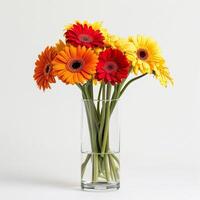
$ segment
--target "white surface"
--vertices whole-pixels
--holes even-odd
[[[119,191],[113,192],[83,192],[79,189],[78,182],[74,182],[74,177],[71,180],[43,178],[23,178],[17,179],[13,178],[9,180],[1,181],[0,186],[0,192],[2,199],[20,199],[33,200],[38,199],[47,200],[60,199],[58,200],[71,199],[103,199],[108,200],[113,199],[117,200],[120,199],[134,199],[143,200],[147,199],[152,200],[180,200],[199,200],[200,193],[199,186],[197,182],[197,178],[195,174],[189,170],[185,169],[179,169],[173,170],[169,169],[161,171],[160,168],[156,169],[149,168],[145,169],[136,169],[133,167],[128,169],[128,174],[124,174],[121,182],[122,186]]]
[[[136,1],[130,0],[73,0],[69,1],[63,0],[15,0],[0,0],[0,22],[1,26],[0,43],[1,67],[0,91],[0,200],[24,200],[35,199],[39,200],[52,199],[110,199],[153,199],[200,200],[200,126],[199,122],[200,100],[200,93],[199,89],[200,81],[199,59],[200,31],[199,24],[200,14],[199,10],[200,5],[198,0],[145,0]],[[43,93],[38,90],[32,78],[35,60],[38,54],[45,46],[55,43],[62,35],[63,26],[74,21],[76,19],[93,21],[102,20],[110,32],[124,36],[140,33],[153,36],[159,43],[175,81],[175,86],[165,89],[161,87],[157,81],[150,77],[140,80],[133,86],[129,88],[123,98],[122,139],[122,151],[121,190],[115,193],[85,193],[78,190],[80,157],[79,153],[80,95],[78,90],[72,86],[67,87],[60,83],[56,84],[51,91]]]

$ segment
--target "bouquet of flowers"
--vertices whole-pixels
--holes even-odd
[[[110,129],[109,125],[110,119],[119,99],[131,83],[137,80],[148,75],[155,77],[165,88],[169,82],[173,85],[173,80],[166,65],[166,63],[160,51],[158,44],[150,37],[139,35],[124,38],[111,34],[104,28],[100,22],[88,23],[87,21],[81,22],[78,21],[69,25],[64,28],[64,40],[59,40],[55,45],[46,47],[41,53],[35,63],[34,78],[39,88],[45,90],[50,89],[52,84],[56,83],[56,79],[60,80],[66,85],[71,84],[76,86],[81,92],[84,103],[87,118],[88,128],[88,133],[90,137],[91,151],[84,160],[81,167],[83,177],[88,164],[91,160],[92,166],[92,177],[91,183],[103,182],[119,182],[119,159],[112,151],[109,145],[109,135]],[[96,96],[94,91],[98,91]]]

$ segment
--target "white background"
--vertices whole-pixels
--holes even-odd
[[[200,199],[200,127],[199,123],[200,101],[200,72],[199,67],[200,47],[200,29],[199,25],[200,13],[200,5],[198,0],[81,0],[0,0],[0,155],[0,200],[24,200],[35,199],[39,200],[64,199],[132,199],[141,200],[145,199],[196,200]],[[133,34],[143,34],[152,36],[157,40],[161,47],[172,75],[175,81],[175,86],[166,89],[160,86],[158,81],[151,77],[140,80],[129,88],[123,98],[122,108],[121,157],[121,188],[118,192],[102,193],[93,193],[83,192],[79,190],[80,144],[80,94],[77,88],[65,85],[59,82],[51,90],[44,93],[38,90],[33,79],[34,62],[39,52],[49,45],[54,44],[58,39],[62,38],[64,25],[71,23],[76,19],[89,21],[102,20],[111,33],[127,36]]]

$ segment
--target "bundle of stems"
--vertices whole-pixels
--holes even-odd
[[[82,97],[84,102],[89,130],[91,146],[92,153],[88,153],[84,161],[81,166],[81,176],[83,177],[87,166],[89,161],[93,162],[92,163],[92,182],[97,182],[100,178],[108,182],[111,181],[119,181],[119,168],[120,163],[118,158],[115,154],[115,152],[112,152],[109,146],[109,129],[110,119],[117,103],[119,99],[130,84],[136,80],[141,78],[147,74],[142,75],[134,78],[126,82],[126,80],[122,81],[120,84],[112,85],[108,83],[101,82],[98,93],[97,103],[95,104],[94,100],[93,81],[92,79],[83,85],[77,84],[80,89],[82,93]]]

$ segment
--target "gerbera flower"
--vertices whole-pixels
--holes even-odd
[[[98,61],[98,57],[94,52],[94,51],[85,47],[78,46],[77,48],[71,45],[70,46],[66,46],[63,51],[59,52],[59,53],[56,57],[53,62],[54,65],[53,70],[54,75],[58,76],[59,79],[68,84],[74,84],[83,83],[87,80],[90,80],[95,73],[96,71],[96,65]]]
[[[155,76],[160,82],[160,84],[164,86],[165,87],[167,87],[168,82],[170,82],[173,86],[174,82],[167,67],[164,65],[157,65],[159,66],[155,66],[153,72],[153,73]]]
[[[103,27],[102,22],[96,21],[98,22],[95,22],[88,25],[93,26],[91,27],[95,30],[100,30],[100,31],[102,34],[104,38],[104,42],[105,46],[108,46],[109,47],[110,38],[111,36],[107,29]],[[85,22],[86,23],[88,24],[89,23]]]
[[[82,24],[78,22],[75,24],[74,24],[69,28],[67,30],[64,35],[65,35],[67,42],[75,46],[81,45],[79,46],[93,47],[100,47],[100,48],[104,46],[104,41],[103,43],[104,37],[100,31],[101,30],[96,29],[96,30],[91,26],[85,23],[83,24]]]
[[[34,76],[33,76],[36,81],[37,85],[38,85],[39,89],[43,89],[44,90],[49,88],[50,90],[50,83],[55,83],[55,79],[52,73],[52,62],[55,57],[57,54],[57,52],[55,48],[51,47],[46,47],[46,49],[38,56],[38,60],[35,63],[36,66],[34,72]]]
[[[135,48],[133,44],[126,38],[123,38],[116,35],[110,35],[108,38],[107,44],[109,47],[116,48],[123,52],[124,54],[128,55],[133,52],[133,51]]]
[[[64,50],[64,49],[66,45],[62,40],[60,40],[56,43],[55,47],[56,45],[56,50],[59,52],[63,50]]]
[[[99,63],[97,64],[97,68],[96,79],[99,80],[103,80],[104,82],[108,82],[112,84],[119,83],[125,78],[127,78],[129,72],[130,66],[130,65],[126,57],[120,50],[116,49],[109,48],[99,54]]]
[[[155,65],[160,66],[158,65],[163,65],[164,61],[165,62],[162,56],[161,55],[160,49],[157,43],[151,38],[144,36],[137,36],[133,37],[129,37],[129,42],[133,43],[132,50],[130,48],[129,51],[127,54],[128,59],[132,61],[133,69],[134,73],[137,74],[138,74],[138,70],[139,71],[144,74],[145,73],[152,73],[153,68],[154,70]]]

